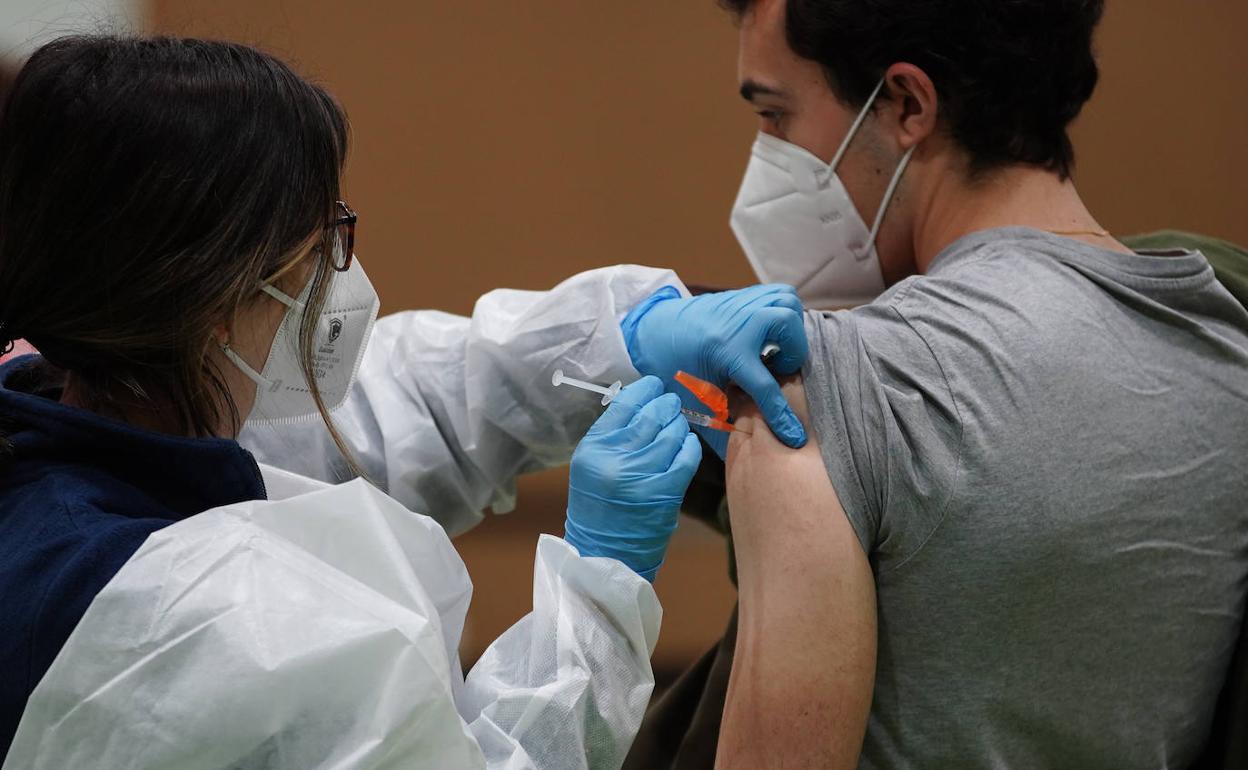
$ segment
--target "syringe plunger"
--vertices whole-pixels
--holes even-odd
[[[602,394],[603,398],[601,402],[603,406],[608,406],[622,388],[622,383],[618,380],[606,388],[589,382],[565,376],[561,369],[555,369],[552,378],[552,385],[556,387],[563,385],[571,385],[578,388],[596,393]]]

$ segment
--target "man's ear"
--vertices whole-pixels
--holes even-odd
[[[895,63],[889,67],[884,76],[884,86],[891,108],[881,113],[892,123],[888,129],[893,131],[902,150],[907,150],[919,144],[936,131],[939,103],[937,92],[933,82],[923,70],[914,65],[906,63]]]

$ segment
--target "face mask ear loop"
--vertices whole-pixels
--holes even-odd
[[[884,84],[884,80],[882,77],[852,125],[846,137],[829,165],[829,169],[834,172],[847,151],[852,140],[868,115]]]
[[[259,372],[252,367],[227,345],[222,345],[221,349],[224,355],[241,371],[261,389],[271,388],[272,384]],[[266,284],[260,284],[258,289],[290,308],[302,308],[303,304],[270,285]]]
[[[917,148],[917,143],[907,151],[900,162],[885,193],[868,238],[868,246],[874,246],[876,238],[881,227],[884,217],[911,157]]]
[[[270,383],[258,372],[252,367],[227,345],[222,345],[221,349],[224,355],[245,375],[255,383],[259,388],[264,389],[270,387]]]
[[[303,307],[302,303],[274,287],[268,284],[261,284],[258,289],[267,294],[288,307]]]

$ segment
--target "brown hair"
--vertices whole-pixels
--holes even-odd
[[[241,417],[210,355],[213,329],[260,299],[259,283],[286,269],[320,238],[300,343],[303,367],[319,410],[352,469],[359,471],[326,410],[312,373],[312,337],[333,276],[328,225],[334,215],[348,142],[347,117],[331,96],[273,57],[241,44],[190,39],[75,36],[48,43],[33,55],[17,77],[0,120],[0,347],[24,336],[41,351],[52,374],[67,374],[97,410],[119,405],[166,410],[188,436],[209,436],[222,423],[241,428]]]

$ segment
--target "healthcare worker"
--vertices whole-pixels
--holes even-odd
[[[272,58],[244,46],[191,40],[90,37],[56,40],[29,59],[0,117],[0,345],[25,337],[41,352],[0,366],[0,745],[9,748],[4,767],[616,767],[622,760],[649,698],[660,609],[651,588],[700,452],[673,396],[653,377],[626,387],[605,412],[584,394],[549,387],[555,366],[583,379],[637,379],[629,351],[685,360],[697,375],[728,375],[767,398],[757,351],[770,341],[782,348],[772,368],[797,368],[805,353],[796,298],[782,287],[756,287],[685,320],[698,337],[639,334],[635,311],[684,288],[670,271],[620,266],[577,276],[549,293],[495,292],[482,299],[470,320],[430,312],[375,320],[378,299],[352,249],[356,214],[339,199],[339,177],[347,146],[345,117],[330,97]],[[315,427],[333,440],[345,468],[372,476],[406,502],[449,501],[443,521],[467,523],[480,505],[506,506],[515,474],[565,460],[575,444],[564,538],[543,537],[537,546],[533,611],[496,641],[465,679],[455,655],[472,586],[442,527],[361,479],[334,486],[258,464],[235,440],[244,421],[275,439]]]

